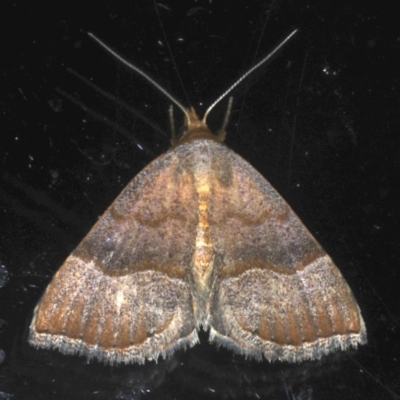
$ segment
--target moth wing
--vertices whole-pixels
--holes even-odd
[[[180,166],[180,160],[174,151],[170,151],[151,163],[133,179],[107,210],[58,271],[44,293],[34,312],[34,317],[30,326],[29,341],[33,346],[44,348],[55,348],[64,353],[85,355],[107,363],[139,363],[172,353],[177,348],[194,345],[198,340],[193,312],[188,270],[193,254],[197,220],[197,200],[190,174]]]
[[[270,361],[277,359],[292,362],[318,358],[337,349],[346,349],[366,342],[366,329],[357,303],[350,289],[337,267],[287,204],[275,190],[252,166],[231,150],[220,147],[214,157],[220,163],[210,203],[210,226],[215,255],[214,267],[216,279],[213,286],[209,306],[210,340],[233,349],[242,354],[259,359],[263,356]]]

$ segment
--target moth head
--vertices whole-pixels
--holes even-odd
[[[221,129],[214,134],[207,125],[205,118],[207,113],[203,119],[199,119],[198,115],[193,107],[186,109],[185,116],[185,121],[184,125],[176,136],[173,126],[173,118],[170,113],[172,131],[171,146],[175,147],[183,143],[188,143],[194,140],[201,139],[207,139],[214,140],[221,143],[225,140],[226,134],[225,129],[226,125],[225,122]],[[227,114],[230,113],[231,106],[232,102],[230,97],[230,100],[227,111]],[[224,117],[228,122],[229,118],[229,114]]]

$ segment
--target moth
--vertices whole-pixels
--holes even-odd
[[[56,349],[65,354],[77,354],[106,363],[140,363],[168,356],[179,349],[194,346],[198,341],[198,329],[209,330],[209,340],[250,358],[296,362],[315,359],[332,352],[358,346],[367,342],[365,325],[355,298],[337,267],[289,206],[263,176],[247,162],[223,144],[223,134],[214,135],[206,125],[206,117],[211,108],[250,73],[271,57],[293,36],[293,32],[261,62],[251,69],[212,105],[201,121],[193,109],[187,109],[166,93],[185,113],[186,127],[182,135],[174,140],[171,148],[152,162],[133,179],[111,205],[56,273],[35,309],[29,332],[29,343],[37,348]],[[92,36],[118,58],[159,87],[151,78],[121,58],[98,39]]]

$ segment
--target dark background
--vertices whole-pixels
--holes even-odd
[[[56,1],[48,4],[2,1],[3,30],[1,51],[0,224],[0,399],[297,399],[400,399],[400,315],[398,209],[400,136],[399,107],[400,35],[396,2],[382,2],[356,7],[353,2],[311,0],[234,2],[230,1],[138,1],[112,1],[107,7],[88,2]],[[200,335],[203,343],[185,352],[177,352],[171,359],[139,366],[107,367],[78,358],[29,348],[25,341],[34,306],[54,273],[131,178],[169,146],[168,99],[114,59],[86,35],[89,30],[157,80],[186,105],[191,104],[201,113],[236,79],[295,28],[300,31],[276,58],[237,90],[226,143],[258,169],[276,187],[336,262],[357,298],[368,329],[369,344],[354,351],[332,355],[320,361],[291,365],[285,363],[251,362],[207,343],[207,333]],[[221,124],[226,100],[210,114],[209,125],[216,130]],[[174,110],[178,126],[183,119],[180,110]]]

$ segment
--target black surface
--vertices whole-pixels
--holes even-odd
[[[0,159],[1,165],[0,208],[0,360],[0,399],[297,399],[400,399],[399,268],[399,102],[400,38],[397,8],[393,2],[356,6],[346,2],[309,1],[243,2],[221,1],[168,1],[156,3],[141,0],[113,2],[108,5],[61,1],[44,4],[3,1],[1,6],[6,34],[2,34]],[[148,73],[187,105],[179,77],[193,106],[201,112],[246,70],[296,27],[300,32],[269,65],[234,92],[235,102],[226,143],[255,166],[280,192],[336,262],[358,299],[368,330],[369,344],[356,350],[297,365],[248,362],[241,357],[207,343],[207,333],[202,334],[202,344],[155,364],[110,368],[78,358],[32,349],[26,343],[26,334],[34,306],[56,270],[130,179],[169,146],[168,100],[100,48],[87,34],[89,30]],[[219,128],[226,105],[225,101],[210,115],[209,126]],[[140,117],[124,108],[122,101],[130,105]],[[143,117],[160,127],[160,132],[144,121]],[[118,99],[107,98],[101,91]],[[179,109],[174,112],[181,122]]]

